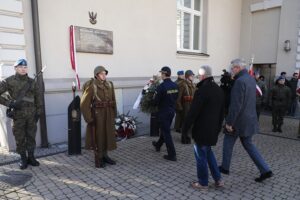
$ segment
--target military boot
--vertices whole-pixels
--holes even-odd
[[[21,157],[21,161],[20,159],[19,166],[22,171],[23,170],[27,168],[27,166],[28,166],[26,153],[21,153],[20,155]]]
[[[281,133],[282,133],[281,125],[279,125],[277,129],[278,132]]]
[[[38,166],[41,164],[35,159],[34,154],[34,152],[28,152],[28,164],[29,164],[33,166]]]
[[[272,131],[273,132],[277,132],[277,130],[278,130],[276,125],[274,125]]]

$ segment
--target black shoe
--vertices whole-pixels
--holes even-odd
[[[156,141],[152,141],[152,144],[155,148],[156,152],[159,152],[160,151],[160,147],[158,146]]]
[[[33,152],[28,152],[28,162],[27,160],[28,164],[29,164],[33,166],[38,166],[41,164],[35,159],[34,154]]]
[[[229,175],[229,170],[224,169],[222,166],[219,166],[219,171],[224,174]]]
[[[112,165],[116,165],[116,162],[106,155],[106,156],[103,157],[103,161],[108,164]]]
[[[277,132],[277,128],[275,126],[272,130],[272,132]]]
[[[177,161],[177,160],[176,156],[174,156],[164,155],[163,158],[170,161]]]
[[[272,171],[268,171],[268,172],[261,174],[260,177],[256,178],[255,181],[257,182],[261,182],[268,178],[271,178],[273,175]]]
[[[182,135],[181,139],[181,143],[184,144],[191,144],[191,138],[189,136],[183,135]]]
[[[19,168],[22,170],[26,169],[28,167],[28,163],[26,153],[25,154],[21,154],[21,159],[19,163]]]
[[[180,129],[176,129],[175,132],[180,133],[181,133],[181,130]]]
[[[280,133],[282,133],[282,131],[281,127],[278,127],[277,131]]]
[[[101,159],[100,159],[99,163],[99,167],[96,166],[96,168],[103,168],[107,165],[106,164],[104,160],[104,158],[103,158]]]

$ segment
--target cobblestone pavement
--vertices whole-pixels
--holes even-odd
[[[118,163],[114,166],[108,166],[103,169],[94,169],[92,152],[84,150],[81,156],[68,156],[64,153],[46,157],[39,159],[41,167],[30,167],[22,172],[31,173],[33,178],[24,185],[16,187],[7,188],[0,185],[0,199],[86,199],[162,199],[166,200],[171,199],[226,199],[230,200],[239,199],[294,199],[300,199],[300,141],[287,139],[265,135],[255,135],[254,141],[276,176],[261,183],[257,183],[253,180],[260,174],[238,141],[235,147],[229,176],[224,175],[225,189],[214,189],[211,178],[209,191],[198,191],[189,187],[190,182],[196,179],[196,171],[192,145],[180,145],[179,134],[173,133],[178,158],[177,162],[165,161],[162,157],[166,152],[165,146],[159,153],[154,151],[151,145],[151,141],[157,138],[145,137],[139,137],[118,143],[118,149],[110,154]],[[0,174],[18,170],[17,163],[0,166]],[[217,160],[221,161],[222,139],[222,134],[215,149]]]
[[[297,139],[298,133],[299,121],[300,119],[295,118],[287,117],[284,119],[284,123],[282,127],[283,132],[282,133],[276,132],[277,133],[272,132],[272,127],[273,129],[272,122],[272,117],[269,115],[261,115],[260,118],[259,123],[260,121],[260,132],[264,134],[269,134],[281,137],[285,137],[293,139]]]
[[[260,132],[264,134],[268,134],[281,137],[285,137],[293,139],[297,139],[298,133],[299,119],[293,118],[285,118],[284,120],[284,124],[282,128],[283,129],[283,133],[276,133],[272,132],[272,120],[271,116],[267,114],[267,115],[264,114],[260,116]],[[35,153],[38,158],[63,152],[67,152],[67,144],[55,144],[48,148],[37,148]],[[8,164],[15,162],[19,160],[19,155],[14,152],[8,152],[7,149],[3,148],[0,147],[0,166]],[[85,141],[82,141],[82,145],[84,145]]]

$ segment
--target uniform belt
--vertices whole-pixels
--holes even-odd
[[[183,96],[183,101],[186,102],[192,102],[193,98],[193,96]]]
[[[94,107],[97,108],[111,107],[115,107],[115,101],[102,101],[100,102],[94,102]]]

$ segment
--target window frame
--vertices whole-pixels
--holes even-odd
[[[195,10],[194,7],[194,0],[191,0],[191,8],[185,7],[183,2],[180,4],[177,3],[177,9],[176,13],[180,12],[181,16],[180,22],[182,26],[180,28],[180,45],[176,44],[177,50],[177,52],[185,52],[200,53],[202,52],[202,48],[203,22],[203,0],[200,0],[200,11]],[[190,14],[191,15],[190,20],[190,32],[189,36],[190,38],[189,45],[190,49],[184,48],[183,49],[184,31],[184,13]],[[199,41],[198,46],[199,44],[199,50],[194,50],[194,16],[196,16],[200,17],[199,24]],[[178,36],[178,31],[176,27],[176,39]],[[177,38],[176,41],[177,43]]]

